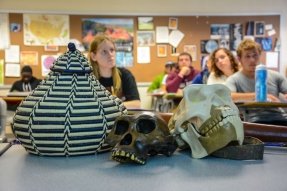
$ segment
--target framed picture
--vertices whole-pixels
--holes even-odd
[[[248,21],[246,24],[246,30],[245,35],[248,36],[253,36],[254,34],[254,30],[255,32],[254,27],[254,23],[256,22],[252,21]]]
[[[153,30],[154,28],[153,17],[138,17],[138,30]]]
[[[270,37],[259,37],[255,38],[255,41],[260,44],[263,51],[272,51],[272,38]]]
[[[155,45],[155,32],[153,31],[137,31],[137,45],[140,46],[151,46]]]
[[[261,37],[265,35],[265,23],[262,21],[255,21],[255,28],[254,26],[255,31],[254,32],[255,36],[260,36]]]
[[[173,17],[170,17],[169,20],[169,26],[168,24],[169,28],[170,29],[177,29],[178,27],[178,19]]]
[[[213,39],[229,39],[230,37],[230,24],[211,24],[210,27],[210,38]]]
[[[166,57],[167,55],[167,45],[157,45],[157,56],[160,57]]]
[[[34,65],[38,65],[38,52],[36,51],[21,51],[20,54],[20,64],[23,65],[30,65],[30,66]]]
[[[202,54],[209,54],[211,53],[219,47],[218,42],[217,40],[211,39],[209,40],[202,40],[200,41],[201,51]]]

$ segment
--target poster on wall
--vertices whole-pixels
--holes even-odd
[[[18,63],[6,63],[5,66],[5,77],[20,77],[20,64]]]
[[[218,42],[219,48],[224,48],[229,49],[230,47],[230,43],[229,39],[218,39]]]
[[[138,30],[153,30],[154,28],[153,17],[138,17]]]
[[[260,44],[263,51],[271,51],[272,49],[272,38],[270,37],[257,37],[256,36],[255,41]]]
[[[33,66],[38,65],[38,52],[36,51],[21,51],[20,56],[20,64],[23,65],[28,65]]]
[[[133,65],[134,60],[133,55],[133,53],[132,52],[118,51],[116,53],[116,66],[121,67],[132,67]]]
[[[50,72],[50,68],[51,68],[54,62],[58,57],[58,55],[43,55],[41,56],[41,60],[42,76],[44,77]]]
[[[156,29],[156,43],[169,43],[169,31],[168,27],[164,26],[157,26]]]
[[[58,45],[56,46],[67,46],[69,39],[69,16],[67,15],[58,15],[36,14],[23,14],[23,23],[24,41],[24,45],[33,46]]]
[[[0,51],[1,49],[5,49],[8,48],[10,45],[10,41],[9,24],[9,17],[8,13],[0,13],[0,32],[1,36],[0,41]]]
[[[184,33],[180,32],[182,31],[177,30],[173,30],[170,34],[169,37],[169,45],[170,43],[173,47],[177,48],[179,44],[183,38],[184,37]]]
[[[201,49],[201,53],[204,54],[209,54],[213,52],[213,51],[219,47],[218,42],[219,41],[211,39],[209,40],[201,40],[201,45],[200,43]]]
[[[184,45],[184,50],[182,51],[189,53],[192,57],[192,61],[196,61],[197,59],[197,50],[196,45]]]
[[[120,57],[125,54],[129,56],[128,62],[133,61],[133,57],[131,60],[133,49],[134,25],[134,22],[132,18],[85,18],[83,19],[82,20],[82,41],[85,48],[87,51],[89,48],[89,46],[92,41],[97,34],[104,34],[110,37],[115,43],[116,48],[117,52],[121,52],[122,53],[118,53],[118,57]],[[116,60],[116,65],[120,65],[123,63],[119,63],[120,58]],[[134,65],[131,63],[126,63],[129,65]]]
[[[157,57],[167,57],[167,45],[157,45]]]
[[[104,34],[108,36],[113,39],[116,45],[117,50],[132,51],[133,45],[134,28],[134,24],[133,19],[125,18],[86,18],[82,19],[82,41],[85,48],[87,51],[89,48],[89,46],[92,41],[97,34]]]
[[[141,64],[145,64],[150,63],[150,47],[137,47],[137,63]]]
[[[21,25],[18,23],[11,23],[10,26],[10,31],[13,32],[20,32],[21,30]]]
[[[10,45],[9,48],[5,49],[5,62],[18,63],[20,62],[20,46],[18,45]]]
[[[253,36],[254,34],[254,21],[248,21],[246,24],[246,30],[245,35],[248,36]]]
[[[255,22],[255,26],[254,30],[255,28],[254,34],[255,32],[255,36],[259,37],[263,37],[265,34],[265,22],[261,21],[257,21]]]
[[[210,38],[213,39],[229,39],[230,31],[230,24],[211,24],[210,27]]]
[[[238,23],[234,24],[231,24],[230,27],[230,42],[229,40],[230,47],[229,47],[231,51],[235,51],[241,42],[243,38],[243,29],[242,24]]]
[[[137,31],[137,46],[154,46],[155,44],[155,32],[153,31]]]

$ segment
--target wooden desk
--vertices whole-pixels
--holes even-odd
[[[17,108],[22,101],[23,100],[27,97],[25,96],[2,96],[4,97],[0,97],[6,102],[7,106],[7,110],[12,111],[16,111]]]
[[[5,101],[6,101],[7,104],[14,104],[12,105],[17,104],[19,105],[20,104],[22,100],[24,100],[25,97],[17,97],[3,96],[5,97],[0,97]]]
[[[277,102],[236,102],[238,103],[234,103],[239,107],[250,108],[259,107],[257,108],[272,107],[287,107],[287,103]]]
[[[254,110],[255,113],[257,109],[259,111],[265,108],[287,108],[287,103],[277,102],[238,102],[234,104],[236,104],[242,116],[244,122],[245,121],[249,121],[249,119],[247,113],[248,109],[250,111],[251,109]],[[271,115],[270,117],[272,117]]]

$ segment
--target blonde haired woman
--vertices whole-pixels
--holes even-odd
[[[140,108],[140,98],[135,79],[131,72],[124,68],[120,68],[116,67],[115,61],[116,57],[115,45],[113,41],[108,37],[104,35],[97,35],[94,39],[90,45],[89,56],[90,60],[93,70],[93,72],[96,77],[105,88],[110,91],[112,95],[114,95],[118,97],[124,101],[124,105],[128,108]]]

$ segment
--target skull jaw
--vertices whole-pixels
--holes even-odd
[[[123,150],[119,149],[114,149],[112,153],[112,159],[117,161],[121,163],[126,163],[133,162],[135,163],[144,165],[146,163],[146,159],[148,158],[142,158],[138,156],[133,152]]]
[[[173,138],[174,137],[168,137],[164,140],[164,144],[162,141],[158,140],[153,140],[152,144],[142,144],[145,142],[141,141],[136,141],[134,142],[130,145],[123,145],[117,144],[114,148],[112,154],[112,159],[122,163],[129,162],[134,162],[140,164],[145,164],[149,156],[154,156],[158,154],[162,154],[166,156],[171,156],[176,149],[177,147]]]
[[[243,136],[241,138],[241,132],[237,135],[237,130],[230,122],[230,124],[224,127],[225,128],[221,128],[212,136],[202,136],[198,134],[191,124],[187,124],[187,130],[181,134],[181,138],[190,146],[192,152],[191,154],[193,158],[202,158],[225,146],[232,141],[237,140],[241,145],[243,141]],[[243,135],[243,130],[242,129],[242,133]]]

